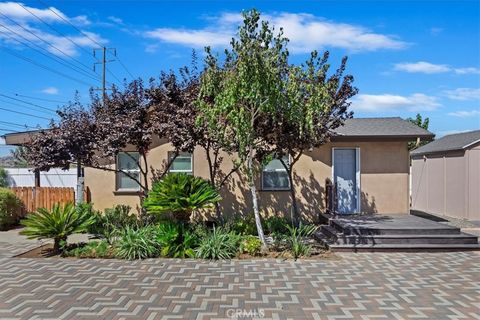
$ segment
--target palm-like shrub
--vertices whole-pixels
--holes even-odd
[[[183,223],[167,222],[163,222],[156,226],[152,227],[153,233],[157,242],[160,247],[160,254],[164,257],[185,258],[190,257],[194,257],[195,253],[194,249],[198,243],[198,238],[196,234],[186,227]]]
[[[150,213],[156,214],[173,213],[174,218],[180,221],[188,221],[193,211],[209,207],[221,200],[219,193],[215,189],[207,180],[182,173],[170,173],[161,180],[156,182],[149,193],[143,204],[144,208]]]
[[[25,228],[20,233],[27,236],[30,239],[46,239],[50,238],[54,240],[54,252],[58,253],[66,244],[67,237],[75,233],[83,233],[87,231],[90,225],[91,225],[96,221],[88,211],[77,209],[71,202],[63,206],[56,203],[51,211],[44,208],[40,208],[36,212],[29,215],[21,223]]]
[[[311,251],[312,247],[304,242],[304,238],[309,237],[316,231],[316,225],[303,225],[302,224],[298,227],[287,225],[290,234],[287,238],[287,242],[290,248],[290,250],[295,260],[302,256],[305,257],[310,256]]]

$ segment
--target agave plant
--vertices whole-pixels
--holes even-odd
[[[66,243],[67,237],[72,234],[86,232],[91,224],[95,223],[95,218],[86,210],[80,210],[71,203],[68,203],[63,206],[56,203],[51,211],[44,208],[40,208],[35,213],[28,215],[26,219],[22,220],[21,224],[26,227],[20,233],[27,236],[30,239],[48,239],[50,238],[54,240],[54,252],[59,253]]]
[[[221,200],[219,193],[215,189],[207,180],[182,173],[170,173],[161,180],[155,183],[142,204],[148,213],[158,214],[162,214],[171,212],[177,220],[185,222],[189,220],[193,211],[209,207]]]

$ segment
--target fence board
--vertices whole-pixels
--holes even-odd
[[[10,189],[17,195],[24,205],[24,214],[35,211],[39,208],[46,208],[50,210],[52,209],[54,204],[59,203],[63,205],[69,202],[75,203],[75,192],[74,188],[64,187],[14,187]]]

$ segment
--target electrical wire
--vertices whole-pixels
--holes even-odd
[[[28,128],[26,129],[31,128],[37,128],[35,127],[29,126],[25,124],[24,125],[10,122],[6,121],[0,121],[1,124],[9,126],[14,126],[24,128]]]
[[[82,66],[88,71],[94,73],[97,77],[101,77],[96,73],[88,66],[79,60],[70,55],[66,53],[65,52],[39,36],[19,23],[12,19],[6,15],[0,12],[0,16],[1,15],[24,30],[26,32],[30,34],[39,40],[43,42],[52,48],[56,50],[67,57],[78,63]]]
[[[25,104],[27,104],[38,108],[41,109],[51,112],[55,113],[56,111],[56,110],[49,108],[41,106],[37,104],[32,103],[21,99],[12,97],[4,94],[0,93],[0,96],[16,101],[21,102]]]
[[[20,6],[26,11],[29,13],[49,28],[57,33],[69,41],[75,46],[89,54],[91,53],[87,51],[87,50],[79,45],[74,41],[69,38],[69,37],[65,35],[49,24],[37,15],[30,10],[24,5],[21,3],[16,3]]]
[[[14,113],[24,115],[41,119],[48,120],[54,120],[51,118],[49,118],[41,116],[31,114],[17,111],[11,110],[6,108],[0,107],[0,110],[4,110],[5,111]]]
[[[31,59],[18,54],[11,50],[0,45],[0,49],[9,54],[25,61],[33,64],[39,67],[49,71],[56,74],[64,77],[90,87],[94,86],[82,80],[74,78],[61,72],[60,72],[49,67],[41,64]]]
[[[70,102],[64,101],[49,99],[42,98],[29,96],[21,94],[15,93],[15,96],[21,97],[29,99],[38,100],[48,102],[64,104],[66,104]]]
[[[31,46],[27,43],[25,43],[13,37],[7,33],[0,31],[0,33],[6,34],[7,37],[14,40],[23,45],[29,48],[50,59],[61,64],[62,65],[74,71],[79,73],[84,76],[86,76],[96,81],[100,81],[100,79],[94,77],[87,73],[86,72],[75,65],[70,63],[61,57],[51,56],[48,54],[52,54],[40,46],[30,41],[19,34],[16,33],[7,27],[0,23],[0,27],[1,27],[5,28],[21,37],[22,38],[43,50],[47,52],[47,54]],[[65,63],[61,61],[65,61],[67,63]]]

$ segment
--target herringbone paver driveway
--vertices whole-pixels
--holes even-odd
[[[307,261],[278,261],[272,260],[216,262],[185,260],[154,260],[138,261],[0,258],[0,319],[226,319],[230,318],[319,319],[480,319],[480,253],[461,253],[405,253],[343,254],[341,260]]]

